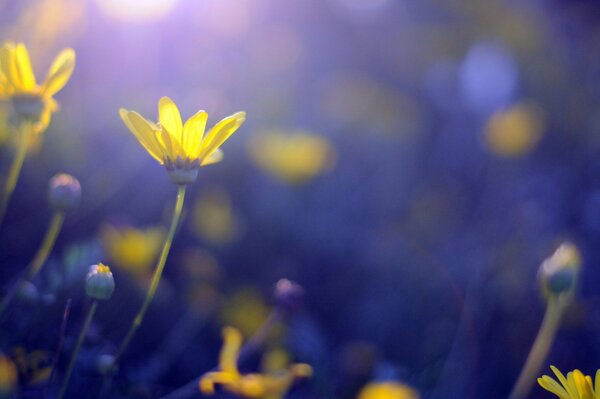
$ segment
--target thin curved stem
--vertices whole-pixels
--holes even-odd
[[[535,340],[532,346],[524,366],[508,399],[522,399],[526,397],[538,375],[541,367],[547,356],[560,324],[564,311],[570,300],[570,296],[551,296],[548,301],[546,311],[541,325]]]
[[[18,279],[15,283],[13,287],[2,300],[0,303],[0,319],[11,302],[22,287],[24,283],[32,281],[41,270],[54,246],[63,224],[65,215],[63,212],[56,211],[53,216],[40,246],[37,251],[33,259],[28,266],[26,274]]]
[[[170,228],[162,249],[152,280],[144,301],[141,307],[136,315],[128,332],[117,351],[113,362],[112,367],[116,366],[135,333],[141,324],[149,306],[155,294],[163,272],[172,243],[182,212],[186,189],[186,185],[179,185],[177,198]]]
[[[17,183],[26,155],[30,138],[33,130],[30,122],[24,122],[21,126],[19,134],[21,135],[16,154],[10,167],[8,175],[5,182],[0,200],[0,226],[2,223],[9,203]]]
[[[98,303],[95,299],[91,306],[81,331],[79,335],[77,343],[72,355],[59,393],[57,397],[58,399],[62,399],[66,392],[76,359],[78,354],[80,350],[90,324],[96,311]]]

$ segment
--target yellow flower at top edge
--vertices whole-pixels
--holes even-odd
[[[540,386],[550,392],[562,399],[600,399],[600,390],[597,389],[600,385],[600,370],[597,370],[593,383],[590,376],[586,376],[579,370],[574,370],[568,373],[566,377],[554,366],[550,366],[552,370],[558,379],[558,381],[548,375],[544,375],[537,380]]]
[[[312,374],[312,369],[309,365],[301,363],[290,365],[287,369],[277,373],[260,373],[240,374],[237,365],[238,359],[242,344],[242,335],[236,328],[226,327],[223,331],[223,337],[224,341],[219,360],[219,371],[206,373],[201,378],[199,384],[200,391],[207,396],[215,392],[215,385],[221,385],[223,389],[233,394],[249,398],[272,399],[282,398],[297,378],[309,378]]]
[[[250,141],[248,150],[253,161],[262,169],[282,181],[292,184],[301,184],[311,180],[334,166],[336,159],[336,154],[333,145],[325,138],[308,132],[298,131],[288,133],[277,130],[269,130],[258,134]]]
[[[0,49],[0,96],[10,99],[14,110],[19,117],[34,123],[36,134],[44,131],[50,123],[51,113],[57,110],[58,106],[53,96],[64,87],[72,75],[75,65],[75,53],[73,49],[69,48],[62,50],[53,62],[43,83],[38,86],[31,64],[28,52],[24,44],[20,43],[6,42]]]
[[[388,381],[386,382],[373,382],[366,385],[359,393],[357,399],[418,399],[419,395],[417,391],[399,382]]]
[[[201,110],[191,117],[183,124],[178,108],[170,98],[162,97],[159,102],[158,111],[158,124],[145,118],[135,111],[120,109],[120,116],[125,124],[151,156],[167,168],[172,181],[178,184],[188,184],[193,182],[197,176],[199,167],[218,162],[222,159],[222,153],[219,148],[241,125],[245,120],[245,112],[238,112],[219,121],[206,135],[205,130],[208,116],[206,112]]]

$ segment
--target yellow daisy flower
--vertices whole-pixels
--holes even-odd
[[[241,125],[245,119],[245,112],[238,112],[223,119],[219,122],[205,135],[205,130],[208,116],[206,112],[201,110],[191,117],[183,124],[178,108],[170,98],[162,97],[159,102],[158,111],[158,124],[148,120],[136,112],[120,108],[120,116],[125,124],[151,156],[166,167],[173,182],[180,184],[187,184],[193,182],[197,176],[199,167],[218,162],[222,159],[222,153],[219,148]]]
[[[239,330],[232,327],[228,327],[223,330],[224,341],[219,360],[219,371],[206,373],[201,378],[199,384],[200,391],[207,396],[215,393],[215,385],[221,385],[225,391],[247,398],[280,399],[288,391],[296,379],[311,377],[312,369],[309,365],[301,363],[289,365],[288,369],[275,373],[259,373],[241,374],[238,369],[237,363],[242,344],[242,335]]]
[[[35,124],[35,132],[40,133],[46,129],[50,122],[51,113],[57,110],[58,106],[53,96],[64,87],[72,75],[75,65],[75,53],[73,49],[69,48],[62,50],[53,62],[43,83],[38,86],[31,64],[28,52],[24,44],[20,43],[6,42],[0,49],[0,95],[11,100],[14,110],[18,116]]]
[[[600,385],[600,370],[597,370],[594,383],[590,376],[584,375],[581,371],[576,369],[568,373],[566,377],[554,366],[550,366],[552,370],[558,379],[558,381],[549,376],[545,375],[537,380],[540,386],[556,395],[561,399],[600,399],[600,390],[597,389]]]
[[[418,399],[419,395],[418,392],[410,387],[398,382],[390,381],[386,382],[373,382],[366,385],[359,393],[357,399]]]

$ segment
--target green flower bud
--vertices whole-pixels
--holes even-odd
[[[542,262],[539,271],[539,276],[543,292],[546,296],[557,295],[574,291],[581,265],[581,259],[579,251],[573,244],[567,243],[562,243],[553,255]]]
[[[71,175],[65,174],[57,174],[50,180],[49,187],[49,193],[48,195],[50,204],[58,211],[68,211],[78,204],[81,198],[81,187],[79,181]]]
[[[86,292],[89,297],[100,300],[106,300],[110,299],[114,291],[115,287],[114,279],[109,267],[100,263],[99,264],[90,266],[88,274],[86,278]]]

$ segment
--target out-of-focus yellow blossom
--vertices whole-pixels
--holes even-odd
[[[23,376],[27,385],[38,385],[46,383],[52,372],[50,352],[42,350],[34,350],[29,352],[24,348],[19,346],[14,348],[12,351],[12,357],[20,375]]]
[[[0,49],[0,94],[4,97],[9,98],[17,115],[32,122],[36,133],[42,133],[50,123],[51,113],[58,109],[58,105],[53,96],[64,87],[72,75],[75,65],[75,53],[73,49],[69,48],[62,50],[53,62],[45,80],[41,85],[37,84],[30,61],[28,52],[24,44],[20,43],[6,42]]]
[[[600,370],[597,370],[594,383],[590,376],[585,375],[579,370],[574,370],[568,373],[566,377],[554,366],[550,366],[552,370],[558,379],[558,381],[548,375],[544,375],[537,380],[540,386],[556,395],[561,399],[600,399],[600,390],[598,389],[600,385]]]
[[[158,111],[158,124],[148,120],[136,112],[120,108],[120,115],[124,123],[148,152],[154,158],[168,170],[173,181],[180,184],[193,182],[197,175],[197,169],[202,166],[218,162],[222,159],[222,152],[219,148],[241,125],[245,120],[245,112],[238,112],[221,120],[205,135],[205,130],[208,116],[206,112],[201,110],[191,117],[183,124],[179,110],[173,101],[167,97],[162,97],[159,102]]]
[[[18,376],[17,369],[15,365],[10,358],[0,354],[0,394],[5,394],[9,393],[13,391],[17,384]]]
[[[285,182],[293,184],[300,184],[312,179],[335,165],[336,155],[333,145],[323,137],[304,131],[287,132],[276,130],[268,130],[253,137],[249,144],[249,153],[252,159],[260,168]]]
[[[530,103],[521,103],[504,110],[498,111],[493,114],[488,121],[485,132],[485,139],[488,147],[494,154],[505,157],[515,157],[523,155],[531,151],[538,143],[542,135],[544,127],[543,115],[541,109],[535,105]]]
[[[238,222],[232,210],[230,198],[226,192],[221,190],[212,190],[202,194],[196,201],[193,214],[193,228],[195,233],[201,238],[207,241],[218,244],[223,244],[231,241],[235,236],[238,231]]]
[[[267,319],[270,311],[261,294],[255,290],[251,289],[242,289],[229,298],[224,305],[219,315],[222,324],[231,325],[241,330],[245,336],[249,336],[255,333],[264,323]]]
[[[242,334],[234,328],[228,327],[223,330],[224,343],[220,354],[219,365],[220,370],[216,372],[210,372],[202,376],[199,383],[200,390],[205,394],[214,394],[216,385],[220,385],[227,391],[236,395],[250,398],[273,399],[281,398],[288,391],[295,380],[312,376],[312,369],[309,365],[301,363],[293,364],[286,369],[275,373],[260,373],[240,374],[237,363],[242,343]]]
[[[112,264],[119,268],[136,275],[144,275],[150,271],[163,243],[165,232],[162,228],[153,228],[139,229],[130,226],[119,228],[109,224],[104,224],[100,231],[100,237],[104,248]]]
[[[410,387],[400,383],[391,381],[386,382],[373,382],[366,385],[359,393],[357,399],[418,399],[419,395],[417,391]]]

